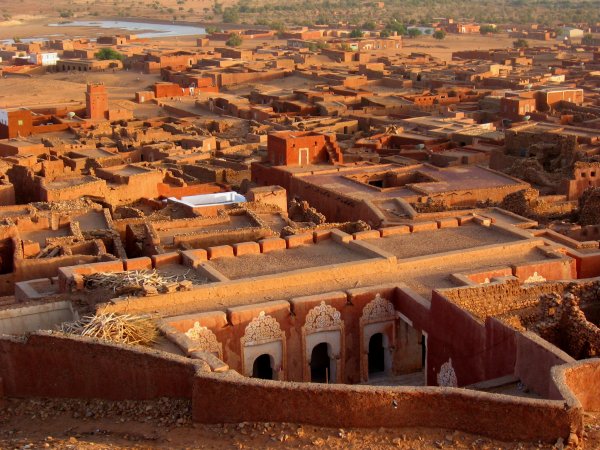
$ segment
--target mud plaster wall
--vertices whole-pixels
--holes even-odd
[[[0,377],[3,381],[5,395],[13,397],[49,397],[123,399],[148,399],[161,397],[190,398],[192,390],[192,378],[197,368],[187,359],[175,356],[168,356],[164,353],[139,347],[113,345],[80,338],[69,338],[38,332],[21,341],[0,338]]]
[[[584,410],[589,411],[600,411],[600,359],[596,358],[575,363],[572,367],[567,368],[564,372],[565,380],[570,389],[581,403]]]
[[[27,203],[39,200],[39,180],[34,176],[34,172],[29,167],[14,165],[9,169],[7,171],[7,175],[15,190],[15,195],[17,203]]]
[[[550,376],[550,369],[554,366],[566,363],[574,362],[575,360],[559,349],[531,332],[526,332],[522,333],[516,333],[517,346],[515,368],[515,375],[526,385],[538,394],[547,398],[554,392],[554,382]]]
[[[387,272],[392,268],[387,260],[379,259],[368,259],[352,263],[334,264],[325,267],[296,270],[281,274],[261,276],[220,283],[214,283],[200,286],[190,291],[173,293],[150,297],[129,297],[125,299],[115,299],[109,304],[104,304],[101,309],[105,312],[120,312],[124,313],[145,312],[160,310],[162,315],[166,316],[194,312],[201,312],[210,311],[221,308],[224,299],[230,302],[233,296],[240,296],[255,295],[266,290],[271,290],[283,286],[304,286],[307,279],[327,285],[327,283],[340,278],[346,278],[358,272],[365,274]]]
[[[193,420],[208,423],[254,421],[277,421],[307,423],[324,426],[393,427],[419,426],[452,428],[482,434],[501,439],[538,440],[553,442],[559,437],[567,438],[571,430],[581,433],[581,412],[570,392],[568,382],[560,385],[567,401],[535,400],[447,388],[384,388],[314,384],[280,383],[244,378],[231,372],[223,374],[209,374],[204,363],[145,348],[104,344],[84,338],[69,338],[37,332],[26,340],[0,339],[0,376],[6,396],[40,397],[99,398],[114,400],[129,399],[139,400],[159,397],[192,398]],[[600,367],[597,361],[589,362]]]
[[[305,200],[313,207],[326,216],[328,222],[343,222],[355,220],[363,220],[373,226],[377,226],[380,221],[378,217],[375,221],[373,212],[365,203],[325,189],[304,180],[300,177],[295,177],[290,179],[290,186],[288,190],[288,196],[297,196]]]
[[[46,202],[53,202],[78,199],[84,196],[90,196],[101,197],[105,195],[107,191],[106,181],[102,180],[93,180],[79,185],[71,186],[59,189],[48,188],[43,182],[39,194],[39,200]]]
[[[343,375],[337,382],[354,384],[361,380],[361,332],[360,319],[367,304],[378,294],[392,302],[397,312],[410,321],[411,327],[419,336],[423,330],[427,335],[427,376],[429,385],[437,385],[437,375],[441,366],[451,358],[458,378],[458,385],[462,386],[515,373],[516,347],[515,330],[494,319],[489,319],[483,324],[447,300],[434,297],[431,304],[404,286],[383,285],[374,287],[354,289],[310,296],[292,298],[289,302],[273,302],[244,307],[243,320],[238,312],[226,319],[224,313],[216,311],[174,320],[171,324],[182,332],[191,328],[196,320],[203,326],[209,327],[223,346],[224,361],[234,370],[242,372],[240,340],[248,323],[262,311],[274,316],[285,333],[286,358],[283,379],[298,381],[311,379],[303,371],[304,358],[302,327],[305,323],[307,313],[322,301],[339,311],[344,325],[343,339],[344,345],[340,355],[342,363],[340,369]],[[420,347],[403,341],[401,335],[405,321],[397,318],[393,322],[395,330],[386,332],[394,347],[392,373],[399,374],[419,370],[421,365],[413,366],[412,352],[418,350],[420,357]]]
[[[158,195],[158,184],[163,181],[163,174],[159,172],[150,172],[132,176],[127,180],[127,184],[120,184],[116,186],[111,186],[111,189],[106,192],[106,201],[112,204],[125,204],[143,198],[156,198]]]
[[[598,163],[590,163],[578,162],[573,169],[573,179],[562,178],[559,189],[559,193],[566,195],[568,200],[577,200],[583,193],[586,189],[600,186],[600,168]]]
[[[484,323],[478,320],[455,304],[441,296],[438,291],[433,291],[431,304],[430,323],[426,329],[429,333],[427,340],[427,380],[429,385],[437,385],[437,379],[441,366],[451,360],[457,378],[458,386],[463,386],[491,379],[513,374],[515,359],[515,331],[494,320],[488,320]]]
[[[273,231],[268,228],[250,228],[238,230],[218,230],[211,232],[204,232],[186,235],[179,235],[174,237],[173,242],[173,246],[185,245],[194,248],[207,248],[212,246],[227,245],[242,242],[257,241],[261,239],[274,236]]]
[[[234,374],[219,375],[209,374],[195,378],[193,402],[193,416],[196,421],[211,423],[253,421],[297,422],[337,427],[402,427],[422,425],[452,429],[458,429],[508,440],[516,439],[525,440],[533,439],[554,442],[558,436],[568,437],[572,422],[577,420],[578,414],[576,410],[563,408],[565,402],[558,402],[511,398],[502,396],[447,388],[377,388],[373,387],[305,384],[266,381],[243,378]],[[397,409],[392,406],[393,400],[397,405]]]
[[[200,315],[197,319],[200,325],[208,327],[215,333],[218,341],[223,344],[223,360],[233,369],[242,374],[242,351],[241,340],[249,323],[263,311],[275,318],[285,335],[285,346],[282,379],[298,381],[310,381],[310,373],[307,369],[303,343],[304,339],[302,328],[306,323],[307,314],[323,302],[339,311],[344,333],[339,333],[340,353],[340,365],[337,380],[331,381],[352,384],[361,382],[361,347],[360,318],[363,314],[365,306],[374,299],[377,293],[394,303],[396,289],[394,285],[335,292],[294,298],[289,301],[278,301],[230,309],[228,313],[228,321],[224,322],[225,318],[223,313],[217,312]],[[192,315],[184,320],[171,323],[182,332],[191,328],[196,320]],[[394,355],[397,359],[393,365],[394,371],[401,370],[402,348],[398,348]],[[314,342],[327,342],[328,336],[317,330],[311,335]],[[402,346],[402,342],[398,338],[394,345]],[[401,324],[396,319],[392,326],[397,327]],[[391,341],[392,331],[389,335]]]
[[[11,205],[15,204],[15,190],[13,184],[2,184],[0,187],[0,205]]]
[[[15,281],[29,280],[33,279],[54,277],[58,275],[58,269],[61,267],[66,267],[75,265],[92,263],[98,261],[98,257],[93,255],[64,255],[64,256],[42,259],[16,259],[14,265],[14,273]]]

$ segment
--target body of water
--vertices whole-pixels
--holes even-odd
[[[123,21],[116,21],[100,20],[98,21],[76,21],[63,23],[49,24],[49,26],[62,27],[94,27],[106,29],[117,29],[130,31],[135,34],[140,38],[152,38],[178,36],[184,36],[206,34],[205,28],[195,26],[158,23],[147,23]]]

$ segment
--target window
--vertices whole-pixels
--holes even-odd
[[[21,120],[19,119],[17,123],[19,127],[20,126],[23,126],[23,120]]]
[[[590,177],[595,177],[596,176],[596,172],[594,171],[592,171],[590,175],[592,176]]]

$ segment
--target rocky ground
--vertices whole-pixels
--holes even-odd
[[[563,448],[560,441],[553,445],[538,443],[503,442],[475,435],[450,430],[417,428],[368,430],[364,429],[335,429],[293,424],[253,423],[207,425],[193,424],[191,418],[190,401],[175,401],[164,399],[140,402],[126,401],[122,402],[36,399],[30,400],[8,399],[0,410],[0,449],[106,449],[183,449],[200,448],[223,449],[245,449],[312,448],[335,449],[358,448],[378,449],[395,448],[420,450],[429,449],[540,449]],[[585,448],[600,448],[600,414],[586,414]]]

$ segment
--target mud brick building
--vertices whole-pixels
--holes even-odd
[[[0,110],[0,138],[5,139],[9,138],[24,137],[31,135],[33,126],[31,113],[26,110]]]
[[[288,46],[270,39],[240,48],[216,47],[201,37],[193,47],[114,36],[101,40],[126,55],[118,91],[96,83],[88,84],[84,101],[38,107],[8,106],[0,111],[0,396],[145,400],[163,397],[190,401],[194,422],[296,422],[333,427],[445,427],[502,439],[573,444],[584,436],[584,412],[600,409],[598,294],[600,290],[600,226],[597,222],[600,163],[597,56],[591,49],[564,44],[550,48],[471,50],[456,52],[450,62],[423,53],[401,54],[402,38],[345,39],[350,30],[325,27],[287,30]],[[147,316],[160,336],[146,347],[98,340],[57,329],[84,316],[108,314]],[[91,61],[97,44],[83,41],[0,46],[2,54],[62,52],[57,71],[110,70],[110,62]],[[478,32],[479,25],[447,19],[431,24],[458,33]],[[275,31],[238,30],[250,37],[274,36]],[[310,44],[327,40],[330,48]]]
[[[108,111],[108,95],[106,91],[106,87],[103,85],[98,85],[88,84],[86,94],[86,107],[87,117],[93,120],[104,120]]]
[[[333,135],[328,135],[312,133],[300,133],[282,132],[268,135],[268,154],[269,162],[275,166],[300,166],[317,164],[329,161],[334,164],[343,162],[341,151]]]

